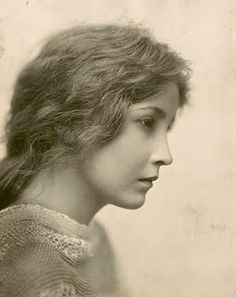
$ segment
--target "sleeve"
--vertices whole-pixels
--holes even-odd
[[[30,243],[25,246],[16,246],[8,251],[3,260],[0,260],[0,297],[66,297],[68,296],[73,297],[77,296],[72,282],[70,266],[57,254],[57,252],[44,243]]]

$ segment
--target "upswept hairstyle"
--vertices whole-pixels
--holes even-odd
[[[186,62],[175,52],[166,45],[155,41],[148,30],[136,26],[122,25],[96,25],[92,26],[78,26],[60,33],[50,38],[43,47],[38,55],[24,67],[17,78],[11,103],[9,117],[6,126],[6,144],[7,152],[5,157],[0,163],[0,210],[15,201],[34,175],[42,169],[62,161],[75,154],[83,163],[92,150],[109,142],[119,133],[126,116],[127,109],[131,104],[139,102],[157,93],[166,86],[167,82],[177,82],[180,96],[180,106],[184,105],[187,101],[188,82],[190,71]]]

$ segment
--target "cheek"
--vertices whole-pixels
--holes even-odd
[[[129,182],[138,177],[142,172],[149,159],[149,147],[147,139],[143,139],[143,135],[136,127],[132,126],[127,129],[119,136],[110,143],[105,146],[101,149],[96,152],[90,160],[87,169],[87,175],[89,175],[94,182],[95,180],[99,183],[107,182],[108,183],[114,184],[114,182],[121,185]]]
[[[112,143],[108,146],[103,148],[103,150],[97,155],[96,162],[97,166],[100,170],[104,169],[107,173],[111,172],[111,173],[118,177],[126,174],[126,175],[133,171],[142,169],[143,166],[147,163],[149,156],[148,144],[143,141],[140,141],[140,136],[139,139],[136,135],[132,135],[125,137],[118,138]]]
[[[130,169],[145,165],[149,158],[150,152],[150,146],[147,141],[147,139],[144,139],[140,133],[137,133],[137,131],[133,129],[129,135],[124,141],[124,139],[120,139],[119,144],[116,149],[115,151],[117,158],[117,160],[121,163],[129,165]]]

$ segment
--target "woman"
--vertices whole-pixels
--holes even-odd
[[[106,235],[101,226],[92,222],[94,215],[107,204],[133,209],[143,206],[147,192],[158,177],[160,166],[171,164],[172,160],[167,141],[167,134],[173,124],[177,110],[187,102],[189,69],[184,60],[166,45],[156,42],[147,30],[132,26],[110,25],[76,27],[57,34],[46,43],[36,58],[29,62],[19,75],[12,98],[10,114],[6,128],[7,155],[1,162],[0,185],[0,273],[1,296],[125,296],[115,268],[115,260]]]

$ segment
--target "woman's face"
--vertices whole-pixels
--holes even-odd
[[[143,205],[145,199],[145,195],[152,186],[153,182],[159,177],[159,170],[162,165],[168,165],[172,163],[172,157],[169,150],[167,138],[167,133],[174,120],[179,104],[179,93],[176,83],[169,83],[161,94],[155,95],[140,103],[134,104],[129,107],[127,118],[122,131],[117,137],[108,144],[96,151],[80,171],[83,182],[88,188],[89,194],[99,199],[101,203],[114,205],[130,209],[137,208]]]

